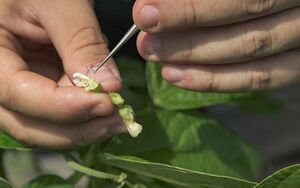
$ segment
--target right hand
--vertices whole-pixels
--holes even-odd
[[[53,148],[61,148],[84,145],[96,142],[125,131],[122,121],[116,113],[109,97],[103,93],[97,94],[88,92],[71,84],[72,76],[76,71],[85,74],[107,54],[107,49],[94,14],[91,1],[85,0],[29,0],[25,1],[15,0],[1,0],[0,5],[0,112],[0,129],[8,133],[17,139],[31,146],[41,146]],[[119,91],[121,87],[118,71],[114,63],[111,61],[93,76],[99,80],[106,91]]]
[[[138,35],[137,46],[141,56],[146,60],[163,63],[162,76],[166,81],[175,86],[196,91],[213,92],[231,92],[252,91],[276,89],[293,85],[300,84],[300,0],[294,0],[179,0],[175,2],[171,0],[136,0],[133,12],[134,21],[143,32]]]

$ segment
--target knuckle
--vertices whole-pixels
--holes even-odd
[[[196,2],[193,0],[184,0],[184,15],[185,21],[184,19],[185,26],[189,27],[192,26],[197,26],[199,22],[199,15],[197,14],[196,7]]]
[[[111,115],[114,111],[114,107],[111,101],[107,97],[107,99],[101,101],[100,104],[97,104],[93,107],[98,109],[99,108],[101,112],[101,114],[99,114],[99,112],[97,113],[102,116],[107,116]],[[87,111],[84,113],[87,120],[90,119],[95,118],[95,115],[90,113],[92,112],[91,111]]]
[[[60,99],[60,98],[56,100],[55,108],[56,108],[55,112],[57,112],[54,114],[59,114],[59,118],[57,115],[55,118],[57,120],[63,122],[73,123],[74,122],[80,122],[85,121],[91,118],[91,117],[88,116],[88,107],[79,102],[75,102],[73,101],[78,101],[78,98],[72,93],[68,93],[63,96],[63,99]]]
[[[54,117],[56,121],[71,123],[85,122],[86,121],[95,118],[95,116],[92,112],[91,110],[97,106],[100,105],[101,109],[101,115],[104,116],[110,115],[114,112],[114,107],[109,97],[105,95],[104,96],[102,100],[101,98],[97,104],[95,104],[87,101],[80,98],[74,93],[69,93],[67,94],[62,95],[64,96],[56,95],[60,97],[55,99],[55,103],[53,108],[55,108],[55,114],[59,114],[59,116]]]
[[[254,69],[250,70],[249,72],[250,90],[261,90],[270,88],[272,79],[272,76],[270,71],[266,65],[265,66],[264,62],[257,62]],[[254,65],[250,65],[248,66],[252,66]]]
[[[241,1],[245,3],[246,13],[247,14],[251,16],[251,15],[256,14],[266,14],[273,10],[272,9],[275,3],[275,0],[245,0],[247,1],[242,0]]]
[[[66,117],[70,116],[70,112],[74,112],[73,111],[75,108],[73,106],[74,104],[72,102],[72,98],[73,98],[71,93],[67,93],[69,94],[65,94],[63,100],[59,99],[56,99],[55,102],[54,106],[52,107],[54,107],[56,112],[60,112],[56,114],[61,114],[59,115],[63,118],[67,118]],[[73,110],[69,110],[72,109],[73,109]]]
[[[267,55],[272,50],[273,40],[272,34],[266,29],[262,29],[264,30],[260,30],[250,31],[250,32],[246,30],[246,31],[241,38],[241,54],[245,56],[246,58],[250,58],[261,57]]]
[[[111,131],[107,128],[101,128],[96,131],[92,128],[89,129],[91,130],[85,131],[75,131],[72,136],[71,139],[73,146],[85,146],[107,138],[111,137],[112,135]]]
[[[104,40],[102,39],[98,29],[94,27],[84,27],[79,29],[71,36],[71,37],[67,44],[69,51],[67,51],[68,55],[71,56],[79,52],[80,50],[88,48],[92,48],[96,47],[99,48],[98,52],[98,54],[100,50],[101,52],[105,51],[106,53],[106,44]]]
[[[84,114],[80,114],[79,112],[78,103],[73,101],[77,101],[76,100],[73,93],[67,93],[62,96],[60,95],[55,95],[57,96],[54,101],[53,108],[55,113],[55,117],[53,117],[55,120],[63,122],[76,122],[84,117]]]
[[[72,145],[76,147],[76,146],[80,147],[88,145],[92,143],[91,137],[88,135],[87,135],[80,131],[74,131],[76,132],[72,135],[71,139],[72,143]]]
[[[197,76],[200,75],[197,73],[194,75],[187,76],[191,78],[189,80],[188,78],[188,83],[196,85],[197,83],[197,90],[202,91],[216,91],[220,90],[220,86],[215,74],[215,68],[212,66],[208,66],[210,67],[204,67],[202,68],[203,72],[201,73],[201,77]],[[199,80],[200,79],[202,80]]]
[[[207,81],[206,90],[209,91],[217,91],[221,88],[220,87],[217,81],[216,82],[215,70],[214,72],[214,67],[211,67],[210,70],[207,75],[207,78],[206,83]]]
[[[182,55],[181,59],[182,58],[186,60],[188,60],[192,59],[195,54],[195,50],[194,52],[195,46],[193,40],[190,34],[188,33],[187,32],[185,36],[186,52]]]

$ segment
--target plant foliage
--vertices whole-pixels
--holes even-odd
[[[70,178],[64,179],[55,175],[44,175],[36,178],[27,183],[24,188],[44,187],[49,188],[72,188],[84,176],[89,177],[90,182],[89,187],[129,187],[134,188],[159,187],[222,188],[295,188],[300,186],[300,165],[294,165],[275,173],[259,183],[255,181],[260,171],[261,163],[261,158],[258,152],[237,135],[224,127],[212,117],[202,113],[199,109],[218,104],[229,103],[247,104],[252,99],[267,98],[266,95],[249,93],[229,94],[202,93],[184,90],[170,85],[163,80],[160,73],[162,67],[158,64],[147,63],[146,68],[143,63],[128,59],[121,59],[118,64],[122,74],[124,87],[122,93],[127,103],[133,106],[136,112],[136,118],[145,128],[138,138],[134,139],[128,135],[121,135],[113,138],[103,143],[96,144],[72,151],[60,151],[59,153],[65,156],[66,162],[75,172]],[[26,152],[30,152],[34,150],[26,147],[5,133],[0,132],[0,149],[5,150],[20,150]],[[5,180],[0,178],[0,187],[7,188],[12,186]]]

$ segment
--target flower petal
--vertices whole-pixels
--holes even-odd
[[[136,137],[141,133],[143,129],[142,125],[141,125],[136,122],[125,122],[127,129],[130,135],[135,138]]]

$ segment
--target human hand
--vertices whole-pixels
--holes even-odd
[[[165,62],[162,73],[164,79],[174,85],[192,90],[207,91],[228,91],[261,90],[277,88],[299,83],[300,79],[300,7],[300,0],[226,0],[222,1],[216,0],[179,0],[175,2],[171,0],[137,0],[134,7],[133,14],[135,22],[144,31],[139,34],[137,45],[140,53],[146,60]]]
[[[73,73],[78,72],[85,74],[107,54],[107,47],[102,37],[90,0],[29,0],[25,1],[15,0],[1,0],[0,5],[0,58],[1,62],[0,71],[0,129],[10,134],[14,137],[28,144],[55,148],[89,144],[125,131],[122,125],[122,119],[118,117],[108,96],[104,93],[96,94],[87,92],[82,89],[72,85],[71,81]],[[118,91],[121,86],[118,70],[112,60],[96,74],[92,76],[98,79],[106,91]]]

